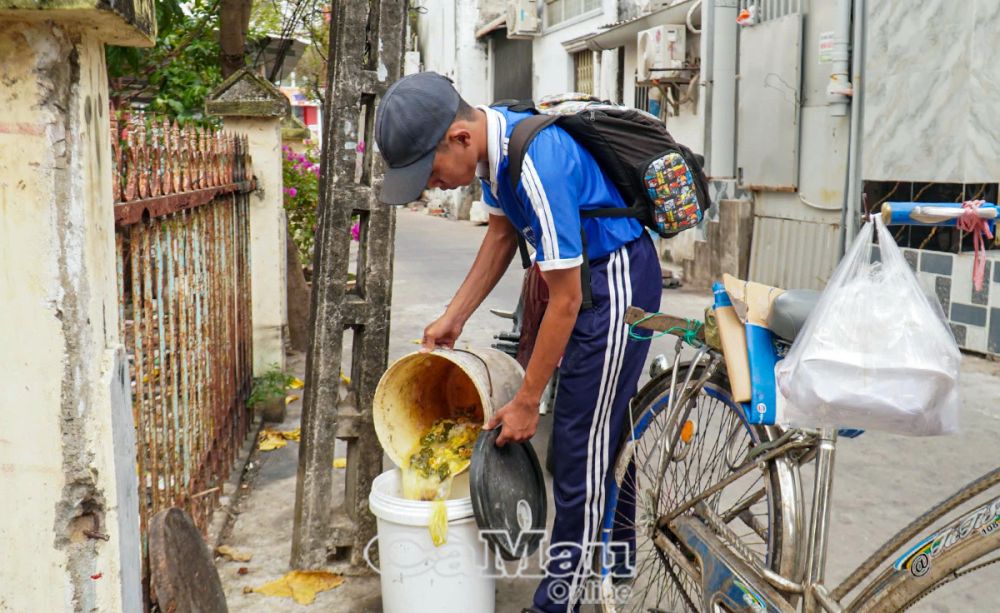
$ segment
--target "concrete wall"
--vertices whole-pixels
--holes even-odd
[[[0,611],[139,611],[141,605],[134,440],[126,362],[120,347],[112,202],[107,83],[103,46],[90,29],[76,30],[50,22],[19,23],[0,17],[0,178],[0,361],[0,525]],[[108,534],[107,541],[86,537],[84,529]]]
[[[593,32],[600,26],[617,20],[618,6],[616,0],[602,0],[600,11],[582,19],[578,17],[545,29],[541,35],[533,39],[533,96],[536,101],[544,96],[573,91],[574,87],[572,55],[567,52],[562,43]],[[608,63],[602,61],[602,68]],[[544,4],[544,0],[540,0],[540,4]]]
[[[457,89],[466,101],[473,105],[493,103],[489,72],[488,39],[476,40],[475,33],[485,20],[505,10],[505,3],[494,0],[430,0],[424,4],[427,13],[419,15],[417,29],[423,70],[438,72],[452,79]],[[432,206],[442,206],[450,211],[453,218],[459,217],[459,212],[468,210],[462,203],[469,198],[466,189],[446,191],[435,189],[427,191],[427,196]]]
[[[477,41],[475,37],[476,30],[481,24],[480,12],[477,0],[435,0],[424,3],[427,12],[419,16],[417,29],[422,62],[425,70],[431,70],[452,78],[458,90],[470,104],[487,104],[491,102],[488,85],[487,40]]]

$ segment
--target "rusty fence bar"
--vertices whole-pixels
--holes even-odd
[[[248,427],[247,401],[252,378],[249,253],[249,193],[254,188],[246,139],[217,131],[185,126],[135,112],[112,115],[117,272],[121,333],[130,357],[134,416],[137,432],[140,517],[144,536],[149,518],[160,510],[175,505],[187,510],[201,529],[206,528]]]

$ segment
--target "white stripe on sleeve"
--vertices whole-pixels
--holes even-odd
[[[558,237],[555,228],[554,220],[548,199],[533,163],[529,155],[525,153],[522,169],[522,179],[534,210],[539,219],[543,235],[543,246],[547,240],[550,247],[544,251],[546,260],[560,260]]]

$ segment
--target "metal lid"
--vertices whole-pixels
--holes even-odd
[[[470,466],[470,486],[473,509],[478,527],[495,552],[508,561],[530,555],[538,548],[545,531],[547,507],[545,480],[537,456],[530,442],[510,443],[501,448],[494,445],[500,429],[483,430],[476,441]]]

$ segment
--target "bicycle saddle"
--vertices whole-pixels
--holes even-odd
[[[793,342],[818,301],[821,293],[814,290],[798,289],[785,291],[774,300],[770,313],[769,322],[769,327],[775,335],[789,342]]]

